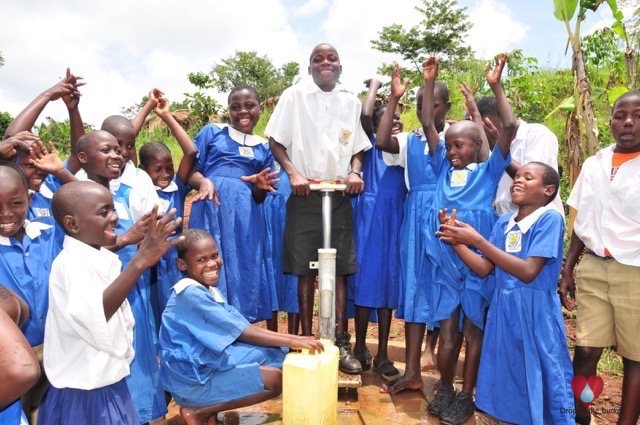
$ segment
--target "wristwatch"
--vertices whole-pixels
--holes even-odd
[[[348,173],[350,174],[354,174],[358,175],[362,180],[363,177],[363,172],[361,170],[357,171],[356,170],[352,170]]]

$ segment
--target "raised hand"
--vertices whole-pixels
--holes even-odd
[[[406,90],[409,83],[409,78],[402,79],[402,69],[399,64],[395,63],[392,73],[391,86],[391,95],[399,100],[403,96]]]
[[[430,80],[437,80],[439,66],[437,60],[436,56],[430,56],[425,62],[424,70],[423,75],[425,81]]]
[[[494,57],[494,61],[495,63],[493,69],[488,65],[486,66],[485,71],[487,81],[489,85],[498,84],[500,83],[501,75],[508,58],[508,56],[505,52]]]
[[[74,91],[63,95],[62,99],[69,110],[77,108],[81,94],[77,89],[81,86],[85,85],[86,83],[81,81],[82,77],[71,74],[70,70],[68,67],[66,70],[66,76],[64,80],[63,80],[66,84],[70,84],[74,87]]]
[[[180,236],[172,240],[168,239],[174,234],[176,229],[182,222],[182,218],[173,219],[177,209],[174,208],[167,212],[162,218],[158,219],[158,206],[156,205],[149,214],[149,225],[143,240],[138,250],[138,254],[143,258],[146,263],[147,267],[153,267],[171,247],[175,246],[184,240],[184,236]]]
[[[460,90],[464,98],[465,106],[470,116],[474,117],[474,114],[479,114],[475,100],[471,91],[467,84],[463,82],[460,86]]]
[[[156,114],[162,118],[170,113],[169,103],[167,99],[161,96],[156,99],[155,98],[156,103],[155,110]]]
[[[149,98],[149,101],[152,105],[152,107],[157,107],[161,98],[164,96],[164,93],[160,90],[156,88],[152,88],[154,89],[150,90],[148,98]]]
[[[22,131],[5,140],[0,143],[0,159],[11,160],[17,155],[18,151],[26,153],[30,153],[32,143],[39,140],[38,137],[27,131]]]
[[[381,87],[382,83],[378,79],[374,78],[370,78],[366,80],[365,79],[364,83],[367,89],[373,88],[376,90],[377,90]]]
[[[30,156],[31,158],[30,163],[37,169],[45,173],[55,175],[60,171],[65,169],[65,165],[59,157],[52,141],[48,141],[49,149],[48,149],[41,140],[38,140],[31,145]]]
[[[275,192],[275,189],[271,186],[279,182],[279,178],[276,178],[278,171],[272,172],[270,173],[271,168],[267,167],[259,173],[248,176],[241,176],[242,180],[253,184],[259,188],[259,189],[264,190],[271,192]]]

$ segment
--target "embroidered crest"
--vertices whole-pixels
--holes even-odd
[[[50,212],[48,208],[34,208],[34,213],[35,211],[36,216],[41,217],[47,217],[51,216]]]
[[[281,169],[281,165],[276,161],[274,161],[274,171],[278,172],[279,173]]]
[[[339,141],[342,145],[346,146],[350,137],[352,133],[352,132],[348,130],[343,128],[340,132]]]
[[[159,198],[159,204],[158,213],[160,213],[164,214],[168,209],[170,205],[170,201],[166,199]]]
[[[252,158],[254,157],[254,155],[253,148],[249,146],[240,146],[239,148],[239,152],[241,156]]]
[[[464,169],[460,170],[453,170],[451,176],[450,186],[453,187],[459,187],[466,186],[467,181],[468,171],[467,169]]]
[[[519,230],[514,230],[507,233],[505,251],[511,253],[516,253],[521,251],[522,247],[522,232]]]

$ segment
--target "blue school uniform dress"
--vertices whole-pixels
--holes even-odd
[[[365,152],[363,168],[364,191],[359,197],[354,220],[357,261],[358,268],[355,279],[354,304],[365,307],[397,309],[398,305],[398,296],[400,276],[398,265],[400,261],[400,233],[407,190],[404,178],[404,168],[397,166],[386,166],[382,156],[382,151],[375,147],[375,139],[370,136],[373,148]]]
[[[287,350],[282,348],[257,346],[237,341],[238,338],[250,324],[235,308],[227,303],[216,288],[208,288],[189,278],[185,278],[175,284],[163,315],[160,336],[160,358],[162,366],[162,380],[165,388],[179,405],[189,407],[198,407],[221,403],[258,393],[264,390],[260,369],[261,365],[281,368]]]
[[[230,127],[221,128],[213,124],[204,127],[194,140],[198,152],[196,166],[203,175],[213,181],[217,189],[221,205],[217,205],[212,201],[204,201],[193,204],[190,216],[189,228],[202,228],[214,236],[223,258],[223,275],[218,287],[230,304],[240,311],[251,322],[271,319],[275,288],[269,283],[264,263],[265,227],[260,210],[251,193],[251,183],[242,181],[240,177],[258,173],[267,167],[274,167],[272,154],[266,141],[258,136],[244,134]]]
[[[493,273],[483,279],[467,267],[450,245],[441,241],[435,234],[440,226],[438,211],[446,207],[450,213],[453,209],[457,209],[457,219],[472,226],[484,237],[488,239],[498,216],[493,207],[493,203],[500,178],[511,161],[510,153],[505,159],[497,146],[486,162],[477,164],[473,163],[460,170],[451,167],[444,148],[440,148],[431,160],[438,176],[438,182],[432,206],[428,213],[424,229],[425,251],[432,266],[432,322],[449,319],[457,307],[461,306],[461,323],[466,316],[478,328],[483,329],[486,312],[495,286]]]
[[[563,257],[564,218],[552,206],[540,208],[520,222],[514,221],[515,214],[505,214],[500,217],[494,228],[489,241],[497,247],[518,258],[541,257],[546,259],[544,266],[532,282],[526,283],[495,266],[496,288],[488,313],[484,336],[476,393],[476,405],[484,411],[502,421],[520,424],[574,424],[573,417],[570,413],[575,405],[570,383],[573,375],[559,299],[556,290]]]
[[[430,265],[424,254],[425,248],[422,234],[426,214],[431,207],[436,186],[437,179],[430,161],[431,155],[425,138],[414,134],[408,134],[407,138],[406,171],[409,189],[404,208],[404,215],[400,233],[400,279],[398,305],[396,317],[403,319],[407,322],[420,323],[430,323],[431,280]],[[439,143],[437,152],[444,152],[444,143]]]
[[[41,345],[44,340],[45,323],[48,307],[48,283],[51,264],[62,248],[61,238],[56,236],[54,226],[40,222],[26,220],[24,224],[25,232],[22,243],[13,238],[0,237],[0,283],[13,291],[24,300],[29,308],[30,313],[28,318],[21,329],[31,347]]]
[[[265,252],[267,276],[275,290],[277,300],[276,309],[289,313],[299,313],[299,307],[297,295],[297,287],[298,281],[297,276],[283,273],[282,268],[282,250],[285,224],[286,220],[286,203],[292,191],[287,173],[275,162],[275,170],[279,171],[277,178],[281,179],[275,192],[268,192],[265,200],[261,207],[264,218],[266,235]]]
[[[8,406],[3,409],[0,409],[0,425],[30,425],[23,411],[20,399],[19,399],[14,402]]]
[[[156,330],[159,330],[162,312],[166,305],[172,285],[182,278],[182,274],[175,263],[178,257],[175,247],[171,247],[167,252],[154,267],[150,270],[151,290],[151,305],[154,315],[156,326]],[[186,196],[192,191],[191,187],[186,184],[174,173],[173,181],[166,188],[162,189],[155,187],[160,201],[159,206],[158,213],[163,214],[173,208],[177,209],[174,217],[184,217],[184,208]],[[176,233],[172,238],[178,237],[182,232],[182,226],[176,229]]]
[[[135,320],[133,344],[135,356],[130,366],[131,373],[125,379],[140,422],[145,423],[163,416],[167,413],[166,403],[160,379],[160,372],[157,360],[157,341],[155,323],[151,308],[150,299],[151,295],[149,275],[146,271],[127,296],[133,316]],[[115,234],[121,235],[134,225],[125,199],[114,194],[114,204],[119,218]],[[116,252],[121,262],[123,271],[137,251],[137,245],[128,245]]]

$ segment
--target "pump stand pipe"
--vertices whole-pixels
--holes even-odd
[[[318,262],[310,262],[310,268],[318,270],[319,281],[318,285],[319,299],[319,338],[335,341],[336,324],[335,323],[335,312],[336,290],[335,284],[336,278],[336,249],[331,247],[332,199],[336,191],[344,191],[347,186],[343,184],[325,183],[312,183],[309,188],[313,191],[320,191],[322,198],[322,216],[323,238],[323,247],[318,249]]]

